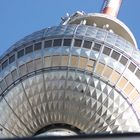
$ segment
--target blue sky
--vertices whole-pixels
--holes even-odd
[[[87,13],[95,12],[99,12],[101,8],[103,1],[104,0],[0,0],[0,55],[6,50],[13,44],[17,41],[25,36],[43,28],[52,26],[57,25],[61,22],[60,21],[61,16],[64,16],[67,12],[71,14],[78,10],[83,11]],[[134,34],[137,40],[139,48],[140,48],[140,8],[140,0],[123,0],[123,1],[120,12],[118,18],[124,22],[131,30]]]

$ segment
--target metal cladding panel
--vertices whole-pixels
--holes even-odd
[[[6,102],[1,102],[1,107],[5,109],[4,113],[8,118],[4,117],[2,122],[2,116],[0,124],[5,128],[5,127],[12,133],[16,135],[21,136],[20,130],[24,136],[29,136],[49,124],[62,123],[70,124],[78,128],[84,132],[89,133],[89,132],[94,133],[110,131],[108,132],[124,131],[139,131],[139,126],[137,122],[137,119],[130,106],[122,96],[115,90],[110,86],[96,78],[87,75],[83,73],[67,71],[60,71],[60,70],[56,72],[51,72],[43,73],[27,79],[23,81],[20,85],[18,85],[9,92],[7,94],[5,97]],[[10,114],[10,119],[6,113],[6,112]],[[19,126],[17,127],[8,126],[14,124],[14,126]],[[68,77],[66,79],[66,73],[68,73]],[[14,115],[11,115],[12,111]]]

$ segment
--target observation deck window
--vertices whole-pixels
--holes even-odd
[[[111,50],[111,49],[107,47],[104,47],[103,54],[108,55],[109,57]]]
[[[120,54],[118,52],[114,51],[113,51],[111,55],[112,58],[116,60],[118,60],[120,56]]]
[[[124,65],[125,67],[126,63],[127,65],[128,59],[123,56],[122,56],[120,60],[120,63]]]
[[[101,48],[101,44],[95,43],[94,44],[94,45],[92,49],[95,51],[98,51],[99,52]]]
[[[53,46],[61,46],[62,42],[62,39],[55,39],[53,43]]]
[[[83,48],[91,49],[92,43],[91,41],[84,41]]]
[[[64,46],[71,46],[72,39],[64,39],[63,47]]]
[[[135,74],[140,80],[140,69],[137,69],[136,73]]]
[[[2,64],[2,69],[4,69],[8,64],[8,60],[5,60]]]
[[[27,54],[33,52],[33,46],[32,45],[30,46],[25,48],[25,54]]]
[[[136,68],[136,66],[132,63],[131,62],[128,68],[131,72],[134,72]]]
[[[17,57],[19,58],[23,56],[24,56],[24,49],[23,49],[19,51],[18,50]]]
[[[75,47],[81,47],[82,42],[83,41],[79,39],[75,39],[74,44]]]
[[[52,46],[52,40],[47,40],[46,42],[45,40],[45,44],[44,48],[48,48]]]
[[[40,41],[38,44],[37,42],[34,46],[34,51],[41,50],[42,43]]]
[[[15,54],[9,57],[9,64],[10,64],[15,61]]]

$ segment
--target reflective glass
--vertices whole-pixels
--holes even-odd
[[[118,60],[120,55],[119,53],[113,50],[113,53],[112,51],[111,57],[115,59],[116,60]]]
[[[81,47],[82,42],[83,41],[79,39],[75,39],[74,44],[75,47]]]
[[[33,52],[33,46],[32,45],[30,46],[25,48],[25,54],[27,54]]]
[[[63,39],[55,39],[53,43],[53,46],[61,46],[62,40]]]
[[[104,47],[103,54],[105,54],[109,56],[111,51],[111,49],[107,47]]]
[[[64,39],[63,47],[64,46],[71,46],[72,39]]]
[[[8,67],[8,60],[5,60],[2,64],[2,69],[4,69],[7,65]]]
[[[40,42],[35,44],[34,45],[34,51],[40,50],[42,45],[42,43]]]
[[[120,60],[120,63],[124,65],[125,66],[128,60],[126,57],[122,56]]]
[[[10,64],[15,61],[15,54],[9,57],[9,64]]]
[[[91,49],[92,42],[90,41],[84,41],[83,48]]]
[[[47,48],[52,46],[52,40],[47,40],[46,42],[45,40],[44,48]]]
[[[19,58],[23,56],[24,56],[24,49],[23,49],[19,51],[18,50],[17,57]]]
[[[140,69],[137,69],[136,73],[135,74],[140,80]]]
[[[134,72],[136,68],[136,66],[132,63],[131,62],[128,68],[131,72]]]
[[[99,52],[101,48],[101,44],[95,43],[94,44],[94,45],[92,49],[95,51],[98,51]]]

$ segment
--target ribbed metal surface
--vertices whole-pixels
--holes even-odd
[[[139,129],[139,124],[137,119],[131,107],[121,95],[121,94],[114,89],[109,85],[93,76],[81,72],[66,70],[68,71],[60,71],[62,70],[55,71],[42,73],[24,80],[9,91],[2,101],[1,100],[0,105],[2,112],[0,122],[2,126],[4,131],[9,130],[9,133],[18,136],[29,136],[33,134],[42,128],[46,126],[51,124],[60,123],[69,124],[74,126],[87,133],[108,132],[137,132]]]

